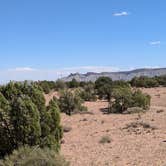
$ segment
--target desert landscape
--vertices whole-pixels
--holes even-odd
[[[55,0],[46,1],[42,0],[8,0],[0,2],[0,16],[1,20],[0,33],[0,145],[0,166],[166,166],[166,32],[166,25],[165,21],[166,15],[166,1],[162,0],[153,1],[113,0],[100,1],[92,0],[63,0],[59,1]]]
[[[70,162],[72,166],[126,166],[124,165],[133,166],[165,166],[166,162],[166,94],[166,88],[160,87],[156,88],[142,88],[141,90],[151,96],[151,105],[150,110],[145,113],[133,114],[128,115],[116,114],[104,114],[101,110],[107,107],[108,103],[104,101],[90,102],[86,102],[85,104],[88,108],[88,114],[77,114],[70,117],[65,114],[61,113],[62,121],[62,125],[68,129],[64,134],[62,142],[61,152],[65,157]],[[104,137],[106,141],[101,142]],[[49,99],[50,94],[45,98]],[[55,94],[57,97],[57,93],[52,93]]]

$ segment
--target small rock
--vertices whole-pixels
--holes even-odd
[[[164,110],[157,110],[156,113],[160,113],[164,112]]]
[[[65,142],[65,140],[61,140],[61,144],[64,144]]]

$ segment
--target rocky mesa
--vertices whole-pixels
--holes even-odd
[[[149,69],[146,68],[142,69],[138,69],[130,71],[111,72],[103,72],[99,73],[89,72],[85,74],[76,73],[72,74],[71,74],[68,76],[61,79],[66,82],[67,81],[71,81],[72,79],[76,79],[78,81],[86,81],[84,82],[90,81],[94,82],[95,81],[100,77],[104,76],[105,77],[109,77],[113,79],[111,80],[123,80],[127,81],[130,80],[135,77],[145,76],[150,77],[165,75],[166,75],[166,68],[157,68],[153,69],[147,68]]]

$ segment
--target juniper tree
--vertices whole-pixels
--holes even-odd
[[[32,83],[30,84],[26,82],[22,83],[16,83],[10,82],[8,85],[1,87],[0,91],[0,156],[2,157],[6,154],[10,154],[14,150],[21,146],[27,145],[32,146],[37,145],[43,147],[48,147],[57,151],[59,150],[60,146],[60,140],[62,137],[62,129],[60,125],[60,116],[59,109],[55,103],[50,104],[48,108],[45,105],[45,100],[43,95],[43,91],[41,91],[41,88]]]

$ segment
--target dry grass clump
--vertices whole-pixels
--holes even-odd
[[[156,113],[161,113],[165,111],[161,109],[162,110],[157,110]]]
[[[128,108],[124,113],[125,114],[129,114],[140,113],[144,113],[145,111],[143,108],[139,107],[130,107],[132,108]]]
[[[124,128],[126,129],[130,128],[134,128],[143,127],[145,129],[149,128],[153,130],[156,129],[156,128],[152,126],[148,123],[144,122],[133,122],[129,124],[126,124],[128,125]]]
[[[85,114],[90,115],[94,115],[94,113],[89,111],[82,111],[84,112],[79,112],[79,114],[83,115],[87,115]]]
[[[47,149],[41,149],[37,147],[30,147],[26,146],[28,147],[22,147],[17,150],[14,150],[12,154],[8,156],[5,157],[5,159],[0,161],[0,165],[5,166],[41,166],[69,166],[69,162],[68,162],[61,156],[54,151],[46,148]]]
[[[104,136],[100,139],[99,143],[103,144],[110,143],[111,143],[111,138],[108,136]]]
[[[126,127],[122,128],[127,130],[127,132],[134,133],[140,135],[138,134],[151,133],[154,129],[155,131],[156,127],[152,126],[148,123],[144,122],[133,122],[131,123],[126,125]]]
[[[72,129],[72,127],[68,126],[63,126],[63,132],[70,132]]]

